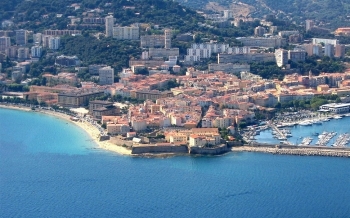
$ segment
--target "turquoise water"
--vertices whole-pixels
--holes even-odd
[[[287,128],[291,130],[292,137],[288,138],[288,141],[294,144],[301,143],[303,137],[309,137],[314,138],[310,145],[315,145],[319,137],[313,135],[315,132],[320,134],[325,131],[333,131],[338,132],[336,136],[330,140],[327,146],[331,146],[335,141],[338,136],[342,133],[350,133],[350,117],[344,117],[341,119],[332,119],[327,122],[323,122],[322,125],[303,126],[299,125]],[[256,141],[266,143],[279,143],[279,140],[272,137],[272,130],[265,130],[255,137]]]
[[[167,158],[139,158],[122,156],[97,149],[85,133],[74,125],[41,114],[0,109],[0,217],[209,217],[350,217],[350,159],[344,158],[286,156],[252,153],[232,153],[217,157],[195,157],[183,156]]]

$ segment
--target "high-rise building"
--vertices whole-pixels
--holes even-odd
[[[40,45],[42,42],[42,33],[35,33],[37,34],[33,34],[33,39],[34,43]]]
[[[28,59],[29,55],[29,48],[23,47],[19,48],[18,49],[18,56],[17,54],[18,59],[22,60],[27,59]]]
[[[5,51],[6,56],[8,56],[10,58],[16,58],[17,56],[18,51],[18,47],[16,46],[12,46],[8,47]]]
[[[332,44],[325,44],[324,49],[324,55],[329,57],[333,57],[334,55],[334,45]]]
[[[305,50],[309,57],[310,56],[314,55],[318,56],[321,56],[322,54],[322,46],[318,44],[317,45],[315,44],[307,44],[305,45],[304,46]]]
[[[9,47],[11,46],[10,37],[0,37],[0,51],[4,51]]]
[[[307,31],[311,30],[314,26],[314,21],[312,20],[306,20],[306,31]]]
[[[301,49],[296,49],[292,50],[289,50],[288,53],[288,59],[294,62],[305,61],[306,55],[306,54],[305,50]]]
[[[335,53],[334,57],[336,57],[340,58],[345,56],[345,45],[339,44],[338,43],[335,47]]]
[[[283,49],[276,49],[275,52],[276,63],[278,67],[281,67],[287,64],[288,64],[288,51]]]
[[[22,29],[20,30],[16,30],[16,44],[19,45],[25,46],[27,43],[27,31]]]
[[[172,30],[170,29],[166,29],[164,30],[165,42],[165,48],[171,48],[171,44]]]
[[[110,85],[114,83],[114,69],[109,66],[108,67],[104,67],[100,69],[99,70],[99,84],[102,85]]]
[[[114,18],[112,15],[110,15],[106,17],[105,20],[105,26],[106,34],[105,32],[106,37],[111,37],[113,36],[113,32]]]
[[[31,56],[34,58],[40,58],[42,54],[42,46],[33,46],[31,49]]]
[[[60,44],[60,37],[50,37],[49,40],[49,49],[57,50],[59,48]]]

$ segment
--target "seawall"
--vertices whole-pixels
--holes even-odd
[[[230,150],[232,151],[236,151],[255,152],[259,152],[275,154],[293,155],[308,156],[320,156],[343,157],[350,157],[350,148],[346,147],[336,147],[314,146],[301,146],[279,145],[258,145],[254,144],[256,145],[247,145],[239,147],[234,147]]]
[[[180,145],[172,146],[166,145],[168,146],[146,145],[143,145],[139,146],[133,146],[131,150],[131,154],[142,154],[165,153],[181,153],[186,154],[188,153],[188,149],[186,145]]]
[[[218,146],[213,148],[207,148],[193,147],[189,147],[189,153],[192,154],[212,155],[217,155],[225,153],[229,151],[226,144],[222,144]]]

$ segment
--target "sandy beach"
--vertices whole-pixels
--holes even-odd
[[[89,135],[94,141],[98,146],[98,148],[99,148],[110,151],[115,152],[122,155],[131,155],[131,150],[128,149],[118,145],[114,144],[109,141],[99,141],[99,130],[91,124],[85,121],[73,121],[71,120],[69,115],[68,115],[53,111],[36,109],[35,111],[34,111],[27,107],[14,105],[8,105],[0,104],[0,108],[3,108],[19,110],[30,112],[38,112],[49,115],[57,117],[57,118],[65,120],[78,126],[88,133]]]

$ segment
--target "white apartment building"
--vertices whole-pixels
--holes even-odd
[[[332,44],[325,44],[324,49],[324,56],[333,57],[334,55],[334,45]]]
[[[11,46],[10,37],[6,37],[2,36],[4,37],[0,37],[0,51],[4,51],[9,47]]]
[[[186,62],[195,62],[200,61],[200,57],[198,56],[189,55],[185,55],[184,59],[185,59]]]
[[[208,49],[213,53],[222,53],[226,52],[229,47],[229,44],[207,43],[195,43],[193,44],[192,44],[191,48],[196,49]]]
[[[31,49],[31,56],[34,58],[40,58],[42,54],[42,46],[33,46]]]
[[[210,49],[205,48],[201,48],[193,49],[195,48],[191,48],[187,49],[187,55],[192,56],[197,56],[200,58],[198,59],[205,58],[210,58],[211,54],[212,54],[212,50],[209,48]]]
[[[276,49],[275,52],[276,63],[278,67],[281,67],[286,65],[287,63],[288,65],[288,51],[283,49]]]
[[[299,34],[299,31],[281,31],[277,34],[281,37],[289,37],[291,35]]]
[[[133,26],[129,27],[113,27],[113,38],[115,38],[121,40],[135,40],[139,39],[139,27]]]
[[[59,49],[60,43],[60,37],[49,37],[48,44],[49,49],[51,49],[55,50]]]
[[[331,44],[335,46],[335,45],[339,44],[339,40],[335,39],[330,39],[316,38],[312,38],[312,44],[322,44],[320,43],[327,44]]]
[[[294,62],[305,61],[306,56],[306,52],[304,50],[300,49],[295,49],[293,50],[289,50],[288,53],[288,59]]]
[[[112,135],[121,134],[125,134],[129,132],[130,132],[130,127],[128,125],[124,124],[119,124],[109,123],[105,126],[107,127],[107,132]]]
[[[131,125],[134,131],[139,132],[137,131],[142,131],[147,129],[147,122],[144,120],[140,120],[134,119],[132,120],[131,121]]]
[[[17,55],[18,59],[24,60],[22,59],[28,59],[29,57],[29,48],[23,47],[19,48],[18,47],[18,51]]]
[[[110,85],[114,83],[114,69],[109,66],[108,67],[104,67],[99,69],[99,84],[102,85]]]
[[[243,46],[245,47],[231,47],[227,48],[227,54],[246,54],[250,53],[250,47],[249,47]]]

